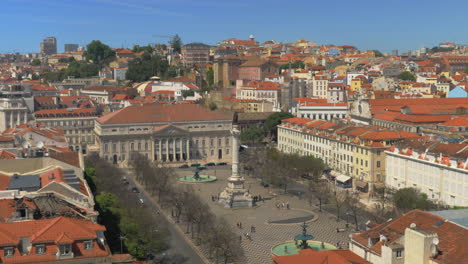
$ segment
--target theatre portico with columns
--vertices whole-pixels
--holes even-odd
[[[186,104],[177,105],[152,105],[130,106],[97,119],[95,126],[96,142],[99,148],[99,155],[106,160],[125,166],[131,157],[131,152],[138,152],[155,161],[177,165],[192,162],[225,162],[231,160],[231,148],[230,131],[232,127],[232,115],[210,111],[198,105]]]

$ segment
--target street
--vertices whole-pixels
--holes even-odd
[[[167,251],[156,257],[163,259],[162,263],[168,263],[181,264],[185,263],[190,264],[204,264],[204,262],[188,243],[185,239],[183,235],[177,230],[175,225],[169,222],[165,215],[161,214],[163,213],[158,214],[159,210],[155,202],[145,190],[141,188],[139,184],[136,184],[132,174],[130,170],[126,169],[121,169],[126,172],[126,174],[131,186],[136,186],[140,192],[134,195],[140,195],[140,198],[144,200],[144,206],[153,212],[154,220],[158,222],[168,230],[170,235],[170,242],[169,240],[170,247]]]

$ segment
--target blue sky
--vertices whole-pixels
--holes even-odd
[[[45,36],[53,36],[57,37],[59,51],[63,51],[63,43],[74,43],[85,45],[96,38],[113,47],[130,47],[134,44],[142,45],[158,42],[167,42],[166,38],[156,38],[152,35],[171,35],[177,33],[181,36],[184,43],[196,41],[214,44],[224,39],[232,37],[246,40],[251,33],[261,42],[273,39],[281,42],[289,42],[302,38],[316,41],[320,44],[353,44],[362,50],[375,49],[386,51],[397,49],[404,51],[424,46],[431,47],[441,42],[449,41],[468,45],[468,20],[466,14],[468,0],[435,1],[431,0],[334,0],[300,0],[296,1],[274,0],[237,0],[233,1],[215,0],[12,0],[0,0],[0,53],[11,52],[39,52],[39,44]]]

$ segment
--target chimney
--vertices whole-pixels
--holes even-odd
[[[438,241],[436,233],[426,230],[416,226],[416,224],[412,223],[409,228],[406,228],[404,236],[404,248],[405,252],[404,256],[404,264],[420,263],[421,264],[431,264],[431,258],[434,254],[435,250],[433,248],[434,241]]]

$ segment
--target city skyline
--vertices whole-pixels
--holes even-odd
[[[353,45],[362,50],[377,49],[387,53],[396,48],[401,52],[417,49],[424,46],[429,48],[446,41],[462,44],[466,43],[466,21],[463,21],[463,6],[468,7],[467,3],[460,1],[450,2],[458,7],[451,10],[451,15],[443,20],[431,19],[428,15],[438,11],[441,4],[434,1],[426,1],[424,7],[412,2],[396,1],[390,5],[374,3],[364,0],[349,6],[347,2],[341,0],[330,3],[300,1],[290,6],[278,1],[258,1],[251,3],[246,1],[230,2],[198,1],[194,3],[183,0],[172,1],[168,4],[160,1],[82,0],[79,6],[70,1],[60,1],[52,0],[40,2],[25,0],[18,1],[6,0],[0,14],[7,20],[16,19],[15,24],[1,30],[4,36],[15,35],[15,38],[5,38],[0,45],[0,53],[27,52],[39,52],[39,44],[45,37],[52,36],[57,38],[58,52],[63,51],[64,44],[75,43],[84,46],[93,40],[97,39],[113,47],[131,47],[135,44],[144,45],[151,43],[166,43],[168,38],[152,36],[179,34],[184,43],[203,42],[211,45],[232,37],[246,40],[251,33],[259,41],[275,40],[279,42],[292,42],[301,38],[315,41],[320,45],[330,44],[343,45]]]

